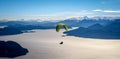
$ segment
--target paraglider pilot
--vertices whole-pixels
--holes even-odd
[[[63,41],[62,41],[58,44],[63,44]]]
[[[60,23],[56,26],[56,32],[59,32],[62,27],[64,27],[67,32],[68,30],[68,26],[66,24]],[[63,41],[62,41],[58,44],[63,44]]]

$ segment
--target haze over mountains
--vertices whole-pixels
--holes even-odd
[[[120,39],[120,19],[118,20],[111,21],[110,23],[109,23],[105,25],[102,25],[98,23],[87,27],[88,28],[80,27],[77,29],[66,32],[63,32],[69,36],[75,36],[79,37],[92,38],[105,39]]]
[[[75,26],[80,27],[84,26],[82,27],[86,26],[84,27],[88,26],[87,27],[91,25],[92,24],[97,23],[101,23],[99,24],[105,25],[106,23],[112,21],[110,20],[120,19],[120,17],[89,17],[86,16],[82,17],[75,17],[63,20],[60,21],[60,20],[54,22],[54,20],[52,21],[53,20],[49,21],[33,20],[23,20],[25,19],[17,20],[2,20],[0,21],[0,25],[5,25],[9,26],[14,25],[36,25],[47,26],[54,26],[58,23],[65,23],[69,26],[72,27]],[[85,23],[86,23],[86,24],[85,25]],[[51,24],[52,25],[50,25],[50,24]],[[79,24],[80,24],[80,25],[79,26]]]
[[[54,22],[52,21],[40,21],[42,22],[33,20],[27,21],[22,20],[14,21],[0,21],[0,27],[1,25],[0,31],[0,35],[9,35],[18,34],[28,31],[26,30],[41,29],[53,29],[57,27],[55,26],[59,23],[63,23],[67,24],[69,28],[75,27],[79,27],[78,29],[72,30],[67,32],[66,34],[80,37],[96,38],[100,37],[101,38],[120,38],[120,20],[119,22],[120,18],[118,17],[94,17],[90,18],[86,16],[85,17],[79,18],[80,17],[76,18],[72,18],[64,20]],[[107,37],[103,37],[105,36],[107,35]],[[95,34],[92,34],[93,33]],[[90,35],[91,34],[93,35]],[[111,35],[108,35],[109,34]]]

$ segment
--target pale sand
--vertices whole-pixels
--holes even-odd
[[[15,41],[17,42],[25,48],[26,48],[30,51],[29,52],[27,55],[18,57],[16,58],[12,58],[15,59],[120,59],[120,40],[111,40],[97,39],[81,38],[71,36],[67,36],[63,38],[61,37],[61,33],[57,33],[55,30],[51,29],[52,30],[36,30],[36,32],[34,33],[26,33],[17,35],[5,36],[0,36],[0,40],[10,40]],[[65,43],[61,45],[59,44],[62,41]],[[8,58],[0,58],[1,59],[10,59]]]

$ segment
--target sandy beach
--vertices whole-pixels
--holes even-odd
[[[120,59],[120,40],[115,40],[109,39],[111,40],[105,39],[96,39],[86,38],[82,38],[78,37],[70,36],[61,37],[61,33],[57,33],[54,29],[49,29],[51,30],[35,30],[35,32],[33,33],[26,33],[15,35],[4,36],[0,36],[0,40],[4,40],[5,41],[9,40],[17,42],[23,47],[28,49],[29,51],[30,52],[26,55],[14,58],[11,59],[119,59]],[[65,42],[61,45],[59,44],[61,41]],[[9,59],[11,58],[0,58],[1,59]]]

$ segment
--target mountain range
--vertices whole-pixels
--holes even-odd
[[[120,18],[119,17],[115,18],[109,17],[96,17],[90,18],[86,16],[85,17],[79,18],[80,17],[76,18],[71,18],[59,21],[54,22],[52,21],[40,21],[42,22],[33,20],[27,21],[22,20],[14,21],[0,21],[0,35],[9,35],[18,34],[22,33],[27,30],[40,29],[55,29],[57,24],[59,23],[63,23],[67,24],[69,28],[75,27],[79,27],[78,31],[81,30],[85,30],[89,28],[90,30],[94,29],[98,30],[99,29],[103,29],[103,28],[111,30],[111,27],[117,26],[115,24],[117,24],[118,27],[119,27],[119,21],[117,20],[120,20]],[[113,24],[115,25],[111,25],[109,24]],[[118,25],[117,23],[115,22],[118,22]],[[107,26],[107,28],[104,27]],[[75,30],[77,30],[76,28]]]
[[[83,37],[88,38],[92,38],[105,39],[120,39],[120,20],[115,20],[113,21],[108,24],[103,26],[104,25],[98,24],[98,23],[90,26],[86,28],[82,27],[80,27],[77,29],[71,30],[67,32],[63,32],[69,36]]]

